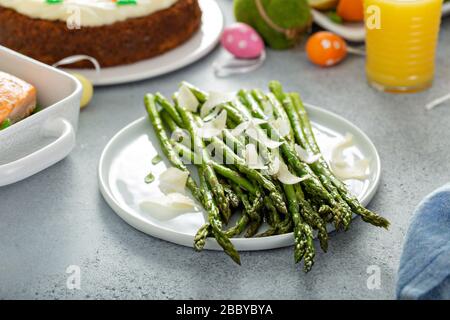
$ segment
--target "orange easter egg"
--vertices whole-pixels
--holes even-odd
[[[306,52],[308,57],[310,61],[317,65],[325,67],[332,66],[340,62],[346,57],[347,53],[347,46],[345,41],[340,37],[333,33],[324,31],[320,31],[312,35],[308,40],[306,44]]]
[[[343,20],[353,22],[359,22],[364,20],[364,7],[363,0],[340,0],[337,7],[336,11],[337,13]]]

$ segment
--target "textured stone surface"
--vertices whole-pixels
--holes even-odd
[[[92,104],[81,113],[77,147],[69,157],[52,167],[24,181],[0,189],[0,298],[127,298],[186,299],[209,298],[223,299],[318,298],[370,299],[393,298],[396,274],[403,240],[413,209],[423,196],[449,180],[450,164],[448,160],[450,145],[450,103],[426,113],[423,108],[426,102],[449,91],[450,73],[450,41],[450,18],[443,21],[437,60],[436,83],[431,90],[415,95],[388,95],[377,92],[366,86],[363,58],[351,57],[342,64],[330,69],[320,69],[308,63],[303,49],[281,52],[269,51],[266,66],[251,74],[221,79],[215,78],[210,67],[220,51],[216,51],[205,59],[177,72],[159,78],[121,86],[115,86],[97,89]],[[159,90],[169,95],[183,78],[204,88],[231,90],[241,87],[264,87],[270,79],[280,79],[289,90],[300,90],[305,101],[323,107],[344,116],[364,130],[378,147],[382,162],[382,182],[370,208],[387,216],[393,224],[389,232],[372,227],[356,218],[350,231],[332,235],[328,254],[318,253],[313,271],[306,275],[293,263],[292,248],[267,251],[242,253],[243,266],[236,266],[221,252],[196,253],[191,249],[162,241],[138,232],[121,220],[106,204],[99,193],[96,174],[100,153],[109,139],[126,124],[144,115],[142,97],[145,92]],[[70,265],[79,265],[81,269],[81,290],[67,290],[65,269]],[[366,289],[368,265],[378,265],[381,270],[381,288],[377,290]],[[220,4],[231,22],[231,1],[221,0]]]

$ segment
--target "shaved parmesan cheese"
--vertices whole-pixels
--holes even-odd
[[[297,144],[296,143],[294,147],[297,154],[302,161],[308,164],[311,164],[315,162],[320,159],[321,155],[319,154],[311,154],[306,150],[299,145]]]
[[[161,191],[165,194],[176,193],[184,193],[185,187],[189,174],[189,172],[185,171],[179,169],[174,167],[171,167],[159,175],[159,187]]]
[[[235,97],[235,95],[231,93],[211,92],[209,92],[208,98],[207,100],[202,106],[200,110],[200,114],[201,118],[205,118],[215,107],[223,103],[229,102],[233,100]]]
[[[146,200],[140,203],[140,208],[144,211],[149,213],[155,218],[159,220],[169,220],[174,218],[181,213],[185,213],[196,209],[196,203],[192,199],[185,195],[180,193],[171,193],[167,195],[159,195],[152,198]]]
[[[355,159],[352,164],[351,164],[345,160],[344,153],[345,149],[353,147],[353,137],[351,134],[347,133],[342,141],[335,146],[332,151],[330,165],[331,165],[331,169],[336,176],[342,180],[355,179],[360,180],[364,180],[368,178],[368,174],[367,172],[370,164],[368,159]]]
[[[259,125],[267,123],[267,121],[262,119],[254,118],[251,120],[251,124],[254,126],[259,126]]]
[[[272,162],[269,167],[267,171],[267,174],[273,176],[277,174],[279,170],[280,166],[280,159],[277,155],[276,157],[274,157]]]
[[[224,106],[221,104],[217,106],[216,106],[211,113],[210,113],[205,117],[203,119],[204,122],[208,122],[217,117],[221,110],[223,110],[222,106]]]
[[[250,168],[257,169],[267,169],[260,157],[259,157],[256,146],[253,144],[247,144],[245,148],[245,160],[247,164]]]
[[[195,96],[192,92],[187,86],[183,85],[179,89],[177,97],[178,101],[178,102],[181,107],[183,107],[189,111],[196,112],[198,108],[199,104],[199,102]]]
[[[259,125],[267,123],[267,121],[265,120],[254,118],[253,119],[249,121],[245,121],[241,123],[233,129],[231,130],[231,134],[234,136],[239,136],[243,133],[250,127],[252,127],[259,126]]]
[[[277,130],[281,137],[285,137],[289,134],[291,129],[289,120],[287,119],[280,118],[272,120],[269,123]]]
[[[312,177],[308,174],[302,177],[299,177],[294,175],[289,171],[288,167],[281,158],[280,160],[279,158],[279,169],[277,173],[276,172],[276,176],[280,182],[287,185],[291,185],[296,184],[310,178]]]
[[[208,122],[204,123],[202,127],[198,129],[198,135],[203,138],[207,139],[220,135],[225,128],[226,128],[227,114],[226,110],[222,110],[218,116],[214,119]]]
[[[250,125],[250,121],[246,121],[241,123],[233,129],[231,130],[231,134],[236,137],[236,136],[240,136]]]
[[[338,165],[331,163],[331,168],[333,172],[336,176],[342,180],[355,179],[360,180],[364,180],[368,178],[368,174],[366,173],[370,163],[367,159],[360,159],[356,160],[352,166],[346,166]]]
[[[346,162],[344,158],[344,150],[352,146],[353,144],[353,137],[350,133],[346,133],[345,137],[344,135],[344,140],[340,142],[333,148],[331,156],[331,161],[335,164],[346,164]]]
[[[270,139],[264,131],[259,130],[253,122],[251,122],[249,127],[245,130],[245,133],[251,138],[260,143],[266,147],[270,149],[274,149],[279,147],[279,146],[283,144],[283,142],[275,141]]]

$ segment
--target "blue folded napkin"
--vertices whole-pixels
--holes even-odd
[[[398,272],[398,278],[396,295],[398,299],[450,299],[450,184],[447,184],[427,196],[420,204],[415,212],[405,240],[403,251]]]

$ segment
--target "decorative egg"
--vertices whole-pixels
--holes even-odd
[[[333,33],[324,31],[320,31],[312,35],[308,40],[306,46],[306,52],[309,59],[314,63],[320,66],[326,67],[335,65],[341,61],[346,57],[347,53],[347,47],[346,43],[342,38],[337,35]]]
[[[260,36],[253,28],[246,24],[242,23],[235,23],[225,28],[221,37],[221,43],[224,48],[234,56],[237,58],[246,59],[250,59],[259,57],[262,53],[264,49],[264,42]]]
[[[93,86],[91,82],[85,77],[80,74],[76,73],[72,73],[73,76],[79,80],[82,85],[82,97],[80,103],[80,108],[82,109],[87,106],[92,99],[93,95]]]

